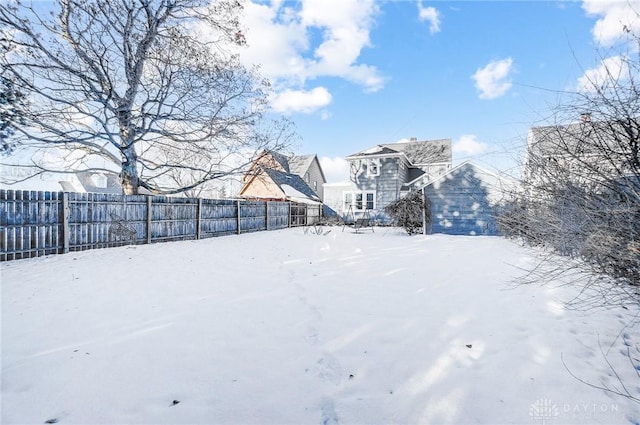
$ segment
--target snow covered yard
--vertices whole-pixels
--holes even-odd
[[[574,297],[576,290],[568,287],[513,286],[513,279],[534,262],[528,250],[498,237],[407,236],[399,229],[378,229],[358,235],[338,227],[325,236],[312,235],[299,228],[203,240],[89,251],[2,264],[2,423],[119,424],[408,424],[473,423],[496,424],[630,423],[640,421],[639,405],[580,383],[567,372],[562,359],[575,375],[595,384],[619,385],[601,351],[637,398],[640,380],[625,353],[639,344],[637,311],[614,308],[584,312],[564,309],[563,302]]]

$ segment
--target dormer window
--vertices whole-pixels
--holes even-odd
[[[101,188],[106,188],[107,186],[107,176],[103,174],[93,174],[91,177],[93,182],[96,187]]]
[[[381,168],[379,159],[371,159],[368,161],[367,168],[367,176],[379,176],[380,174],[380,168]]]

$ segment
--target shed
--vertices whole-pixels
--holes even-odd
[[[504,198],[504,189],[505,180],[497,175],[469,162],[464,162],[423,187],[424,194],[430,202],[431,218],[430,228],[426,229],[426,233],[440,233],[456,235],[499,235],[499,231],[496,221],[496,215]]]

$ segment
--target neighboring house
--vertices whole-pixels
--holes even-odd
[[[631,140],[628,135],[634,133],[634,129],[629,129],[623,123],[607,121],[592,121],[589,114],[583,114],[581,122],[565,125],[533,127],[529,130],[523,172],[524,180],[534,185],[554,184],[561,176],[567,182],[571,182],[582,187],[597,186],[610,178],[617,179],[623,176],[630,176],[634,174],[634,168],[629,162],[633,157]]]
[[[430,204],[431,223],[426,233],[441,233],[457,235],[498,235],[499,231],[495,217],[499,213],[510,181],[469,162],[464,162],[424,186],[423,191]]]
[[[122,187],[120,183],[120,179],[118,174],[113,172],[108,173],[106,172],[100,172],[96,173],[92,172],[83,171],[76,173],[76,175],[82,188],[80,191],[90,193],[103,193],[122,194]]]
[[[13,190],[42,191],[59,192],[59,191],[83,193],[108,193],[121,194],[122,190],[117,173],[102,171],[98,172],[82,171],[65,174],[44,173],[24,180],[20,180],[28,176],[28,170],[22,170],[18,167],[10,169],[3,169],[0,179],[0,187],[4,189]]]
[[[299,202],[321,203],[321,198],[305,180],[304,176],[308,177],[310,182],[312,178],[322,178],[324,183],[324,176],[315,155],[299,157],[303,160],[294,160],[295,169],[305,171],[303,176],[293,172],[289,158],[277,152],[264,151],[252,165],[243,178],[243,186],[239,193],[239,197],[248,198],[278,200],[287,200]],[[323,187],[318,182],[315,187]],[[314,161],[318,168],[314,167]]]
[[[442,175],[451,169],[452,161],[451,139],[418,141],[414,138],[409,142],[377,145],[346,157],[350,165],[351,182],[344,184],[335,184],[325,185],[325,203],[343,216],[353,211],[354,216],[366,213],[382,222],[387,221],[388,217],[383,213],[384,207],[398,199],[411,190],[420,188],[430,181]]]
[[[301,177],[322,201],[323,198],[323,185],[327,182],[321,166],[317,157],[314,153],[310,155],[296,156],[291,157],[288,161],[290,172]]]

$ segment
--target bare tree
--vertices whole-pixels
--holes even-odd
[[[233,50],[245,42],[237,20],[243,5],[237,0],[158,0],[58,0],[56,10],[46,10],[47,4],[18,2],[0,4],[1,39],[15,48],[13,53],[2,55],[2,67],[31,102],[23,122],[15,128],[20,148],[43,151],[29,162],[34,173],[106,170],[119,172],[124,194],[136,194],[141,187],[153,193],[178,193],[190,190],[208,181],[241,172],[264,147],[279,151],[290,143],[294,133],[286,120],[272,121],[265,116],[268,84],[253,70],[244,69]]]
[[[599,304],[638,302],[640,281],[640,66],[637,54],[631,49],[602,62],[602,74],[583,80],[581,90],[567,94],[568,98],[555,110],[553,124],[532,128],[530,133],[521,191],[516,194],[511,208],[500,219],[503,230],[509,235],[521,237],[532,244],[544,247],[554,255],[547,258],[565,258],[556,262],[555,271],[560,274],[576,268],[589,272],[592,277],[585,280],[585,274],[580,274],[580,282],[599,298]],[[548,278],[550,269],[548,263],[544,270]],[[640,41],[640,36],[634,35],[634,41]]]
[[[26,105],[23,93],[17,89],[14,82],[5,68],[0,69],[0,153],[9,153],[14,149],[14,144],[12,137],[15,131],[15,126],[24,122],[23,116]],[[0,40],[0,54],[4,56],[9,53],[10,47],[8,43]]]

